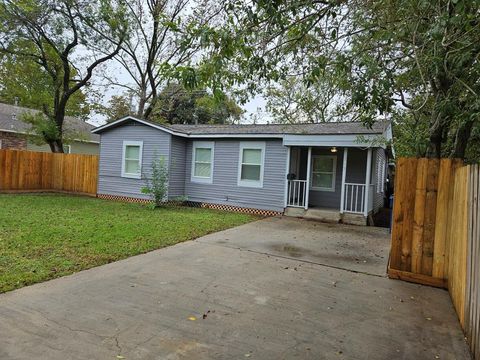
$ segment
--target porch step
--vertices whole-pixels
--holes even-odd
[[[342,216],[342,223],[346,224],[366,226],[367,224],[367,220],[362,214],[344,213]]]
[[[287,207],[285,210],[284,214],[285,216],[298,217],[304,217],[306,211],[302,208],[291,207]]]
[[[304,208],[287,207],[284,214],[287,216],[297,217],[301,217],[307,219],[316,220],[325,222],[338,223],[340,220],[340,216],[339,211],[330,209],[323,209],[313,208],[306,210],[302,209]]]
[[[307,210],[305,216],[304,214],[304,218],[326,222],[337,223],[340,221],[340,214],[338,210],[322,209],[321,209],[312,208]]]
[[[341,222],[345,224],[355,225],[359,225],[363,226],[367,225],[367,220],[362,214],[346,213],[342,214],[337,210],[330,209],[312,208],[306,210],[302,208],[290,207],[285,208],[284,216],[299,217],[307,219],[320,221],[324,222],[335,223]]]

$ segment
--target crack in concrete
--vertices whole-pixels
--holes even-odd
[[[71,332],[79,332],[88,334],[97,337],[101,338],[103,340],[109,338],[109,336],[101,335],[94,332],[82,329],[78,329],[72,328],[71,327],[56,320],[54,320],[43,314],[39,312],[37,312],[38,314],[46,320],[50,322],[55,324],[60,327],[65,328]]]
[[[211,243],[207,242],[199,241],[197,242],[207,245],[222,247],[236,250],[245,251],[257,254],[264,255],[276,258],[280,258],[314,265],[326,267],[349,272],[354,273],[383,278],[387,278],[387,275],[381,275],[373,273],[341,267],[333,265],[322,263],[312,261],[303,259],[296,258],[265,252],[233,246],[228,246],[224,244]]]

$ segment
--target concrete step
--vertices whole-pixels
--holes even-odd
[[[307,219],[320,221],[324,222],[335,223],[341,222],[345,224],[357,225],[361,225],[363,226],[367,225],[367,220],[362,214],[358,214],[346,213],[342,214],[337,210],[332,209],[312,208],[306,210],[302,208],[288,207],[285,209],[284,216],[299,217]]]
[[[304,217],[305,213],[305,210],[302,208],[291,207],[287,207],[285,210],[284,215],[294,217]]]
[[[359,225],[366,226],[367,224],[367,219],[361,214],[344,213],[342,216],[342,223],[346,224],[355,225]]]
[[[340,220],[340,214],[338,210],[324,209],[312,208],[307,210],[304,216],[304,218],[314,220],[333,223],[338,223]]]

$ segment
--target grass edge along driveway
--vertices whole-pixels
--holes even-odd
[[[115,202],[93,198],[76,196],[44,194],[0,194],[0,293],[70,274],[79,271],[203,236],[207,234],[250,222],[259,218],[252,215],[199,208],[179,207],[168,207],[152,210],[149,206],[141,204]]]

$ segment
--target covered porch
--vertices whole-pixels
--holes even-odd
[[[370,147],[334,146],[288,146],[288,156],[287,173],[285,185],[285,214],[288,215],[319,219],[336,222],[340,221],[365,225],[369,214],[375,210],[375,197],[378,196],[375,186],[374,171],[375,165],[373,160],[377,150]]]

